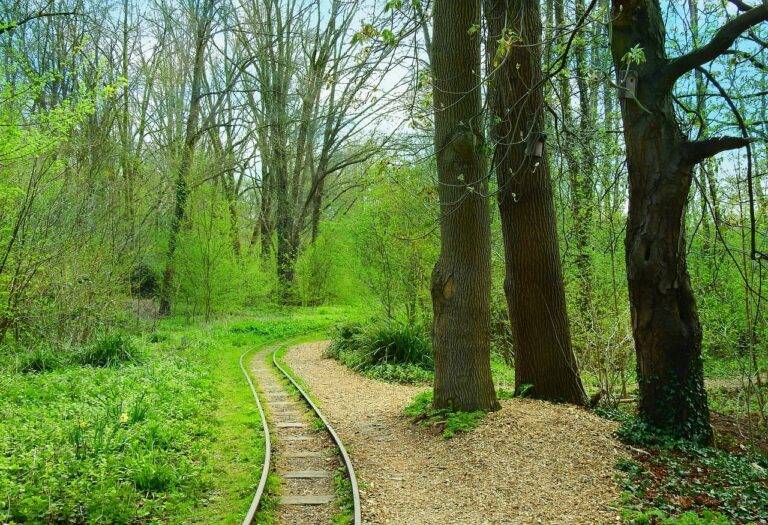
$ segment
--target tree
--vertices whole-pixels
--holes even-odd
[[[611,50],[621,86],[630,69],[637,73],[636,95],[625,88],[622,110],[629,182],[629,208],[625,246],[632,324],[636,350],[639,387],[639,416],[644,422],[664,432],[705,443],[712,438],[706,394],[704,387],[701,347],[702,330],[686,264],[683,220],[695,165],[723,151],[747,147],[751,141],[748,137],[710,137],[690,142],[683,133],[673,107],[673,87],[681,77],[724,54],[740,35],[768,18],[768,3],[754,8],[735,0],[742,12],[723,25],[708,43],[674,59],[668,58],[665,43],[666,33],[659,0],[613,0]]]
[[[440,212],[441,252],[432,274],[431,291],[434,313],[433,342],[435,358],[434,407],[458,410],[492,410],[498,408],[490,367],[490,219],[487,199],[488,189],[484,147],[481,95],[478,84],[480,68],[480,0],[468,0],[458,3],[451,0],[437,0],[434,5],[432,54],[435,118],[434,146],[437,159],[438,185]]]
[[[180,228],[185,216],[185,209],[189,191],[187,178],[193,162],[195,147],[200,135],[198,130],[200,118],[202,96],[201,91],[203,80],[206,50],[211,33],[211,28],[213,20],[215,0],[204,0],[201,5],[197,4],[194,13],[194,19],[196,26],[195,33],[192,77],[188,112],[180,161],[176,173],[174,207],[169,233],[168,247],[160,294],[160,313],[165,314],[170,314],[173,283],[174,267],[174,260]]]
[[[385,117],[392,116],[405,78],[386,85],[384,79],[402,55],[398,51],[397,42],[417,26],[413,23],[401,29],[386,8],[374,10],[372,20],[357,31],[352,30],[359,12],[366,4],[363,0],[331,1],[265,0],[245,7],[240,16],[254,38],[242,38],[242,44],[253,58],[255,69],[250,80],[258,94],[248,98],[259,132],[259,147],[262,166],[261,194],[262,208],[262,253],[270,251],[273,229],[276,239],[277,273],[283,302],[291,302],[296,262],[302,246],[302,233],[309,228],[312,241],[317,237],[325,200],[332,179],[346,169],[369,160],[381,151],[394,133],[382,134],[375,131]]]
[[[506,262],[505,290],[515,342],[516,390],[529,389],[529,394],[540,399],[585,404],[586,398],[572,349],[557,236],[556,221],[548,161],[545,152],[540,156],[533,153],[535,142],[543,139],[545,110],[541,64],[541,26],[539,0],[486,0],[490,78],[489,104],[495,150],[493,163],[499,185],[498,196]]]

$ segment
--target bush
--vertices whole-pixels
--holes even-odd
[[[434,364],[430,338],[426,329],[422,326],[413,326],[403,325],[390,321],[379,321],[367,327],[359,324],[347,324],[337,327],[335,335],[326,355],[339,361],[351,368],[374,378],[405,383],[417,383],[431,380],[433,376]]]
[[[46,343],[42,343],[18,355],[16,369],[23,373],[34,373],[49,372],[58,368],[63,364],[63,360],[53,347]]]
[[[92,344],[80,352],[77,360],[79,365],[97,367],[107,367],[118,366],[125,363],[135,362],[139,360],[138,350],[131,338],[121,333],[105,335],[99,338]]]
[[[154,298],[159,290],[159,274],[151,267],[144,264],[139,264],[133,268],[130,279],[131,285],[131,292],[134,297],[145,299]]]

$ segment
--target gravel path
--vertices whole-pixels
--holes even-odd
[[[410,422],[401,413],[414,395],[425,388],[389,384],[365,378],[322,356],[326,343],[314,343],[291,348],[285,360],[307,383],[349,450],[358,476],[363,484],[362,499],[364,523],[421,525],[434,524],[589,524],[618,522],[617,513],[612,507],[621,492],[614,480],[614,463],[624,454],[619,444],[609,436],[616,426],[581,409],[529,400],[502,400],[502,410],[489,415],[475,431],[446,440],[434,430]]]

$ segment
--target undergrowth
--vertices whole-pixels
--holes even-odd
[[[616,435],[630,447],[632,458],[619,461],[617,465],[622,489],[622,518],[628,524],[686,525],[691,524],[764,523],[768,520],[768,458],[760,454],[744,450],[724,450],[714,447],[702,446],[660,434],[630,416],[613,413],[624,422]]]
[[[402,325],[392,321],[379,321],[368,325],[356,324],[346,324],[338,327],[326,355],[339,361],[350,368],[374,379],[409,384],[429,382],[434,378],[434,363],[430,339],[427,331],[421,326]]]
[[[50,372],[72,366],[85,366],[101,368],[115,367],[127,364],[140,364],[143,355],[131,337],[124,333],[116,332],[103,334],[95,338],[93,342],[80,346],[72,346],[44,340],[23,348],[8,346],[2,349],[0,353],[5,364],[2,368],[10,372],[16,372],[30,374]]]
[[[333,515],[332,520],[333,525],[351,525],[354,521],[354,500],[352,496],[352,485],[347,475],[345,468],[341,465],[334,473],[333,479],[336,496],[336,504],[338,508],[337,512]]]
[[[188,508],[204,495],[207,485],[204,457],[213,435],[212,421],[206,415],[214,401],[214,390],[204,362],[195,354],[175,348],[170,352],[150,350],[151,366],[134,366],[115,369],[114,365],[134,358],[136,346],[121,336],[99,340],[65,365],[63,358],[52,368],[31,365],[29,360],[20,371],[0,371],[0,499],[0,523],[121,523],[150,521]],[[73,366],[76,361],[90,366]]]
[[[254,400],[240,369],[238,359],[245,352],[280,339],[325,329],[348,315],[347,311],[320,308],[309,311],[295,309],[268,316],[244,318],[204,325],[173,317],[162,321],[155,332],[142,337],[108,334],[81,348],[40,344],[32,348],[0,348],[0,523],[236,523],[245,515],[259,477],[265,448]],[[259,523],[275,523],[276,500],[267,499],[259,514]]]
[[[478,426],[487,413],[483,411],[462,412],[445,409],[435,409],[433,405],[433,392],[429,390],[416,395],[411,403],[404,410],[405,415],[424,425],[433,426],[439,428],[444,438],[450,438],[458,433],[469,432]]]

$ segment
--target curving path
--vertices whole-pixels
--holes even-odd
[[[361,493],[364,523],[413,525],[558,524],[594,524],[619,522],[615,505],[621,492],[614,479],[616,461],[625,455],[623,447],[610,436],[617,425],[578,408],[529,400],[502,400],[503,409],[487,416],[483,424],[472,432],[447,440],[433,430],[412,423],[402,416],[402,410],[423,387],[396,385],[368,379],[323,356],[325,344],[308,344],[291,348],[284,360],[307,384],[321,407],[348,447],[364,489]]]

